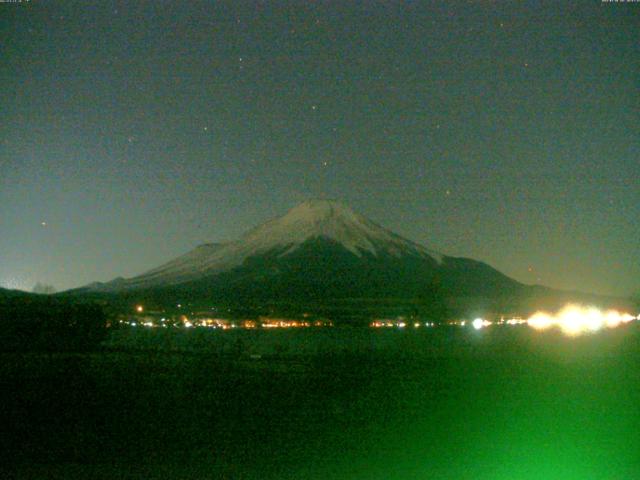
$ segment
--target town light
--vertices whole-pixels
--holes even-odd
[[[490,326],[491,322],[482,318],[477,318],[472,321],[472,325],[474,329],[478,330],[484,327]]]
[[[587,332],[594,332],[605,328],[614,328],[618,326],[622,323],[627,323],[635,318],[627,313],[621,313],[615,310],[611,310],[604,312],[594,307],[584,307],[576,305],[567,305],[557,313],[551,314],[541,311],[536,313],[527,320],[528,325],[537,330],[544,330],[554,326],[559,327],[562,332],[568,335],[573,336]]]

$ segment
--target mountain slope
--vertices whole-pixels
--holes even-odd
[[[214,298],[219,300],[238,297],[248,300],[262,300],[311,299],[317,301],[342,298],[402,298],[425,299],[442,294],[474,296],[514,293],[523,286],[485,264],[471,260],[443,256],[440,262],[419,253],[397,256],[382,252],[376,255],[366,252],[356,255],[339,243],[325,237],[315,237],[304,242],[291,252],[275,249],[260,255],[248,257],[243,264],[224,272],[178,285],[163,287],[170,290],[180,291],[183,298]]]
[[[78,295],[126,306],[142,301],[171,308],[184,303],[207,308],[214,305],[224,305],[250,312],[326,312],[326,316],[338,317],[338,308],[347,316],[393,314],[410,311],[431,318],[450,318],[455,315],[473,315],[485,312],[517,312],[522,315],[540,308],[558,308],[569,301],[605,306],[618,305],[620,300],[573,292],[563,292],[539,286],[523,285],[482,262],[470,259],[446,256],[397,235],[337,202],[321,200],[304,202],[285,214],[251,230],[235,242],[204,244],[163,265],[130,279],[119,278],[107,283],[95,283],[74,291],[62,292],[59,296]]]
[[[488,265],[474,260],[446,256],[397,235],[337,202],[323,200],[303,202],[285,214],[253,229],[234,242],[203,245],[159,267],[131,279],[120,278],[105,284],[91,284],[78,293],[117,295],[121,299],[152,299],[154,303],[172,303],[262,305],[277,303],[289,305],[328,305],[358,299],[368,302],[417,302],[432,310],[442,311],[443,299],[467,299],[471,298],[500,299],[518,297],[527,287],[497,271]]]
[[[375,258],[386,256],[398,258],[409,256],[422,258],[432,263],[441,263],[442,255],[401,237],[354,212],[346,206],[334,201],[321,200],[304,202],[291,210],[285,215],[270,221],[248,232],[237,241],[219,244],[205,244],[161,266],[129,280],[118,279],[106,284],[91,285],[91,289],[108,291],[115,290],[149,288],[170,285],[177,285],[231,270],[240,266],[250,258],[271,254],[276,250],[279,257],[285,257],[293,253],[309,240],[320,238],[331,240],[358,258],[364,255]]]

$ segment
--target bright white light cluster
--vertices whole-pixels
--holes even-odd
[[[488,321],[481,318],[476,318],[472,323],[473,327],[477,330],[478,330],[484,327],[490,326],[492,323]]]
[[[582,333],[593,332],[606,328],[613,328],[640,318],[632,315],[614,310],[602,311],[597,308],[570,304],[553,314],[542,311],[537,312],[526,320],[517,318],[507,320],[503,319],[493,322],[480,318],[474,319],[471,323],[475,330],[479,330],[492,325],[518,325],[525,324],[537,330],[544,330],[556,327],[567,335],[574,336]],[[451,323],[455,325],[465,326],[465,321]]]
[[[630,322],[637,318],[627,313],[622,313],[615,310],[609,310],[604,312],[594,307],[584,307],[576,305],[568,305],[561,310],[553,314],[541,311],[536,313],[527,320],[527,324],[533,328],[539,330],[545,330],[552,327],[559,327],[566,335],[576,335],[587,332],[594,332],[604,328],[614,328],[622,324]]]

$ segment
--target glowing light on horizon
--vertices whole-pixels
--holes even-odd
[[[565,334],[572,336],[588,332],[595,332],[605,328],[614,328],[622,324],[629,322],[637,318],[627,313],[622,313],[616,310],[609,310],[604,312],[594,307],[585,307],[577,305],[568,305],[554,314],[552,314],[542,311],[537,312],[526,321],[528,325],[537,330],[545,330],[554,327],[558,327]]]
[[[473,320],[472,325],[474,329],[479,330],[492,324],[490,321],[485,320],[481,318],[477,318]]]
[[[553,318],[549,315],[543,312],[537,312],[527,321],[528,325],[538,330],[543,330],[548,328],[552,326],[554,322]]]

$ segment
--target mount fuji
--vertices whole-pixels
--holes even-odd
[[[284,215],[254,228],[234,242],[204,244],[165,264],[130,279],[119,278],[107,283],[94,283],[80,290],[84,292],[120,294],[128,298],[187,299],[195,301],[242,301],[326,302],[338,299],[409,299],[426,300],[449,297],[480,297],[489,298],[511,296],[520,292],[525,286],[483,263],[471,259],[450,257],[404,238],[366,218],[338,201],[315,200],[301,203]]]
[[[145,288],[166,285],[176,285],[234,269],[260,257],[271,257],[282,260],[300,253],[312,242],[331,244],[343,254],[349,253],[359,259],[371,259],[414,257],[435,265],[442,263],[442,255],[403,238],[363,217],[341,203],[325,200],[306,201],[292,209],[285,215],[267,222],[248,232],[236,242],[205,244],[159,267],[128,280],[118,279],[107,284],[93,286],[98,288],[117,289]]]

